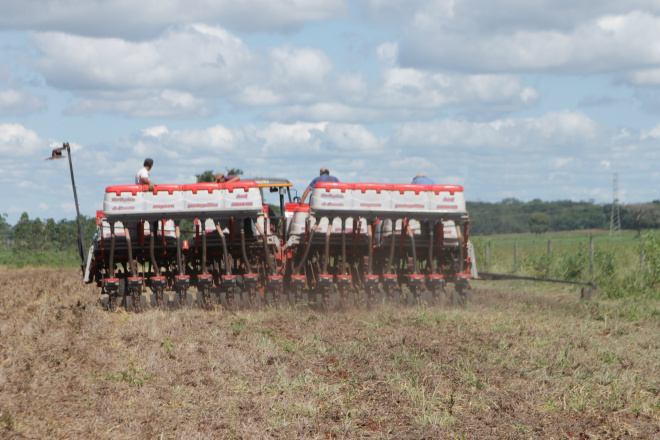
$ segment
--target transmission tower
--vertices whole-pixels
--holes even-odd
[[[613,198],[611,215],[610,230],[610,240],[612,240],[614,234],[616,234],[617,238],[621,238],[621,233],[620,220],[619,209],[618,186],[618,174],[614,172],[613,179]]]

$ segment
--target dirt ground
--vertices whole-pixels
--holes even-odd
[[[582,303],[576,290],[537,292],[474,282],[473,303],[465,308],[383,305],[371,311],[360,309],[322,314],[305,307],[230,311],[219,308],[209,311],[194,307],[177,310],[149,310],[141,314],[104,311],[97,287],[83,284],[78,271],[0,269],[0,438],[25,439],[134,439],[288,438],[317,439],[660,439],[660,319],[638,319],[618,312],[618,305],[597,299]]]

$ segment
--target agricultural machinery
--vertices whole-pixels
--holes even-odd
[[[162,307],[170,304],[187,305],[193,292],[200,307],[211,307],[218,302],[230,309],[242,304],[255,307],[267,301],[274,303],[312,304],[327,310],[340,306],[364,305],[370,307],[382,300],[429,301],[441,304],[448,302],[463,304],[471,300],[470,279],[477,276],[469,234],[469,220],[462,186],[434,185],[320,182],[314,187],[309,204],[296,203],[291,196],[291,183],[284,179],[261,178],[230,183],[201,183],[178,185],[156,185],[152,191],[147,185],[110,186],[106,189],[103,210],[97,213],[98,231],[89,250],[84,281],[98,283],[111,309],[122,305],[139,312],[146,303]],[[267,193],[277,193],[280,206],[265,204]]]

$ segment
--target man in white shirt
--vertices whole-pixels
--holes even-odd
[[[150,157],[144,160],[144,166],[137,172],[135,180],[135,185],[149,185],[149,190],[154,191],[154,183],[150,180],[150,176],[149,172],[153,165],[153,161]]]

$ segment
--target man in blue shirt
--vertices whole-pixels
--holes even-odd
[[[312,180],[311,182],[304,192],[301,199],[300,203],[304,203],[306,198],[308,194],[314,187],[318,182],[340,182],[336,177],[330,175],[327,167],[322,167],[320,170],[320,176]]]
[[[423,174],[418,174],[412,181],[413,184],[434,185],[435,185],[435,182],[431,179],[427,177]]]

